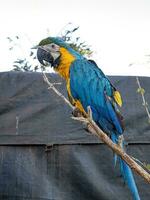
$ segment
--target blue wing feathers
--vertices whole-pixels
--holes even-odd
[[[108,95],[111,95],[112,91],[111,90],[111,86],[108,80],[100,74],[98,70],[89,62],[85,60],[76,60],[72,65],[70,69],[70,85],[72,96],[76,99],[80,100],[85,110],[87,110],[87,106],[89,105],[93,107],[96,113],[97,111],[96,116],[99,115],[99,118],[103,117],[107,119],[109,124],[109,122],[113,120],[112,119],[110,115],[109,110],[107,107],[104,92],[105,90]],[[97,121],[97,118],[93,120]]]
[[[117,131],[117,133],[122,134],[123,132],[123,130],[121,126],[117,116],[115,112],[114,111],[114,107],[113,109],[112,105],[108,99],[106,97],[106,103],[109,113],[110,116],[115,127]]]
[[[123,129],[117,114],[117,109],[116,105],[112,103],[113,99],[113,89],[116,89],[112,85],[108,79],[104,74],[97,66],[94,62],[84,59],[80,60],[78,59],[73,62],[70,68],[70,85],[71,93],[74,99],[76,99],[80,101],[85,111],[87,111],[87,106],[91,106],[94,121],[100,126],[100,128],[110,135],[113,142],[118,144],[118,136],[123,133]],[[125,181],[128,185],[132,193],[135,200],[140,200],[137,188],[133,177],[132,172],[128,165],[119,157],[120,167],[121,173]],[[114,160],[115,164],[117,160],[117,157],[115,154]]]

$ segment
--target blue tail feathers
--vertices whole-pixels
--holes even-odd
[[[133,196],[133,199],[136,200],[140,200],[140,197],[138,191],[133,175],[131,168],[129,167],[127,163],[118,156],[118,158],[120,165],[121,174],[123,177],[125,182],[128,186]],[[111,138],[113,142],[117,144],[118,143],[118,139],[116,134],[114,133],[112,133]],[[115,153],[114,157],[114,161],[116,165],[117,158],[117,155]],[[122,145],[123,147],[123,144]]]
[[[123,176],[125,181],[127,184],[133,196],[133,199],[136,200],[140,200],[140,197],[138,192],[137,187],[135,183],[135,181],[133,175],[133,174],[130,167],[127,165],[125,161],[120,158],[119,159],[121,171],[122,176]]]

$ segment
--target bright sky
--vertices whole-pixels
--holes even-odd
[[[92,45],[92,48],[95,52],[93,57],[106,74],[112,74],[145,75],[150,76],[150,56],[145,56],[150,54],[150,0],[0,0],[0,23],[1,27],[0,36],[1,56],[0,63],[0,71],[7,71],[12,69],[13,60],[25,53],[26,54],[28,48],[35,45],[42,39],[48,36],[48,29],[52,37],[56,36],[67,23],[71,22],[76,26],[81,26],[78,33],[82,40],[85,40],[88,44]],[[22,46],[24,50],[20,50],[14,55],[13,51],[8,50],[9,46],[6,37],[9,36],[15,37],[14,36],[19,35],[23,40]],[[134,63],[134,65],[129,66],[130,63]]]

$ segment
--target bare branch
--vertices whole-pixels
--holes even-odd
[[[102,141],[110,148],[126,162],[130,167],[132,169],[146,181],[149,183],[150,183],[150,174],[146,171],[138,164],[135,161],[135,159],[133,159],[123,150],[119,144],[118,145],[112,142],[112,140],[108,137],[106,133],[104,133],[92,119],[92,114],[90,108],[88,108],[88,113],[86,117],[86,118],[81,116],[79,117],[71,117],[75,120],[77,120],[86,123],[90,132],[91,133],[95,135]],[[56,89],[52,83],[51,84],[45,74],[43,74],[44,79],[46,83],[50,86],[50,90],[51,89],[60,97],[73,109],[75,109],[74,108],[66,98]],[[124,138],[120,138],[121,141]]]
[[[54,85],[56,85],[56,83],[50,83],[50,82],[47,77],[45,73],[43,71],[43,77],[45,82],[49,85],[48,89],[52,89],[58,96],[62,98],[65,102],[66,103],[73,109],[74,109],[74,105],[73,107],[72,104],[66,99],[64,95],[63,95],[56,89]]]
[[[141,94],[143,103],[142,105],[145,107],[146,112],[148,116],[148,121],[150,124],[150,113],[148,108],[148,104],[145,99],[145,94],[144,96],[145,91],[141,86],[140,82],[138,77],[136,77],[136,79],[138,86],[138,90],[137,91]]]
[[[91,126],[94,130],[94,134],[95,132],[98,137],[99,138],[106,144],[118,155],[129,165],[131,169],[132,169],[138,174],[142,177],[149,183],[150,183],[150,174],[147,172],[131,158],[119,145],[117,145],[114,143],[112,141],[97,125],[93,120],[88,119],[88,124],[89,122]]]

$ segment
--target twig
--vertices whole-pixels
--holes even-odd
[[[134,160],[141,165],[142,165],[143,168],[149,172],[150,172],[150,169],[146,166],[148,165],[149,167],[149,164],[144,163],[139,160],[140,159],[135,158],[132,156],[131,156],[133,160]]]
[[[90,127],[89,129],[91,133],[95,135],[102,141],[118,155],[128,164],[131,168],[132,169],[138,174],[142,177],[145,178],[143,179],[149,183],[150,183],[150,174],[147,172],[139,165],[125,152],[124,151],[120,146],[112,142],[112,141],[107,135],[107,134],[102,131],[95,122],[91,119],[92,117],[90,111],[88,111],[89,115],[87,114],[86,118],[81,116],[82,117],[71,117],[74,119],[85,123]],[[65,102],[66,103],[73,109],[75,109],[74,108],[66,98],[56,89],[52,83],[50,83],[48,79],[44,73],[43,76],[45,81],[55,93],[62,98]]]
[[[16,135],[20,134],[19,133],[19,116],[16,116]]]
[[[150,174],[147,172],[131,158],[120,146],[119,144],[117,145],[114,143],[112,141],[97,125],[94,121],[89,118],[80,117],[78,118],[72,118],[79,121],[84,122],[90,125],[90,131],[95,135],[108,146],[128,164],[131,168],[132,169],[138,174],[144,178],[149,184],[150,182]]]
[[[142,105],[145,107],[146,112],[148,116],[148,121],[150,124],[150,113],[148,108],[148,104],[145,99],[145,94],[144,96],[145,91],[141,86],[140,82],[138,77],[136,77],[137,85],[138,83],[138,88],[137,92],[139,92],[141,94],[143,103]]]
[[[43,71],[43,76],[44,80],[49,86],[48,90],[49,89],[52,89],[58,96],[62,98],[65,102],[66,103],[73,109],[74,109],[74,105],[73,107],[72,104],[66,99],[64,95],[63,95],[56,89],[54,85],[56,84],[54,83],[50,83],[45,73]]]

